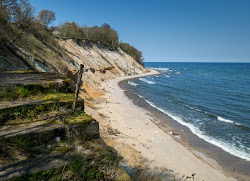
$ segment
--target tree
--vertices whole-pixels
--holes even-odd
[[[41,10],[38,16],[39,21],[44,25],[48,27],[48,25],[49,25],[54,21],[56,20],[55,16],[55,12],[47,10]]]
[[[128,54],[136,60],[139,64],[144,65],[143,63],[144,59],[142,56],[142,52],[138,50],[134,47],[127,43],[125,43],[121,42],[119,45],[119,46],[124,52]]]
[[[0,0],[0,9],[2,10],[6,10],[12,8],[18,4],[18,1],[16,0]]]
[[[29,29],[30,25],[32,24],[34,20],[33,13],[33,9],[29,2],[29,0],[13,0],[13,2],[14,2],[9,11],[10,13],[12,23],[13,22],[17,24],[19,28],[24,29]]]
[[[33,20],[33,9],[30,4],[29,1],[30,0],[0,0],[0,6],[1,14],[7,14],[9,17],[8,21],[9,20],[12,22],[16,23],[20,28],[24,29],[28,28]]]
[[[105,23],[103,24],[102,24],[101,28],[105,28],[109,30],[110,28],[111,30],[111,26],[109,24]]]

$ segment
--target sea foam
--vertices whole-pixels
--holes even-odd
[[[188,127],[191,131],[194,134],[208,142],[221,148],[225,151],[233,155],[246,160],[250,161],[250,157],[249,154],[246,153],[238,148],[235,147],[229,143],[226,143],[220,140],[216,139],[213,138],[207,135],[203,132],[193,125],[184,121],[183,120],[183,119],[176,115],[172,114],[169,112],[163,109],[158,107],[153,103],[147,100],[143,97],[139,95],[139,97],[143,98],[145,101],[153,107],[173,118],[175,120],[181,124]],[[222,119],[224,120],[223,117]]]
[[[155,70],[162,72],[170,71],[169,70],[169,68],[163,68],[160,67],[156,68],[149,68]]]
[[[128,81],[128,85],[129,84],[133,86],[137,86],[140,85],[133,82],[129,81]]]
[[[218,116],[217,118],[220,122],[221,121],[229,123],[232,123],[233,125],[234,121],[228,120]]]
[[[139,78],[139,80],[143,81],[149,84],[155,84],[155,82],[147,80],[148,79],[143,78]]]

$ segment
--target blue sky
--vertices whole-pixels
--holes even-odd
[[[145,61],[192,62],[250,62],[250,0],[69,0],[30,0],[33,7],[35,7],[36,13],[43,9],[53,10],[56,14],[55,26],[66,21],[70,22],[74,21],[80,24],[89,26],[100,25],[107,23],[111,25],[119,34],[121,41],[129,43],[142,51]]]

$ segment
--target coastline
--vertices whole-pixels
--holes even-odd
[[[128,80],[125,80],[119,83],[119,85],[125,91],[125,95],[136,105],[145,109],[153,114],[156,119],[152,120],[161,129],[168,134],[172,134],[173,138],[177,141],[185,146],[188,146],[191,151],[198,157],[205,160],[210,164],[216,166],[214,165],[219,165],[221,169],[229,175],[239,180],[249,180],[250,176],[249,170],[250,166],[250,162],[248,161],[233,155],[225,151],[221,148],[208,142],[192,132],[189,127],[183,125],[167,114],[158,109],[154,106],[153,106],[144,99],[131,91],[129,91],[128,84]]]
[[[156,74],[159,74],[155,71],[151,71],[150,73],[134,75],[132,76],[119,77],[104,84],[102,88],[105,92],[105,97],[95,105],[97,107],[94,112],[89,110],[92,114],[92,116],[98,120],[102,129],[103,139],[116,149],[127,161],[127,164],[132,168],[138,167],[142,169],[147,169],[147,173],[151,173],[155,177],[162,179],[181,178],[183,175],[191,177],[195,173],[195,180],[236,180],[225,173],[224,173],[223,169],[218,165],[216,161],[199,152],[194,155],[194,150],[191,150],[189,146],[180,143],[175,136],[168,134],[168,132],[162,130],[155,122],[159,119],[149,111],[141,107],[136,106],[129,98],[125,96],[124,91],[118,86],[119,82],[130,79]],[[106,134],[110,129],[114,130],[118,134],[110,135]]]

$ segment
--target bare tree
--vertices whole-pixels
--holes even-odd
[[[16,3],[17,5],[17,0],[0,0],[0,9],[3,10],[8,10],[6,9],[13,7]]]
[[[30,4],[29,1],[30,0],[0,0],[1,7],[1,11],[8,13],[11,22],[15,23],[21,28],[28,28],[33,20],[33,9]]]
[[[25,29],[29,28],[34,19],[33,15],[34,11],[32,7],[29,2],[29,0],[19,0],[19,3],[12,9],[14,10],[13,15],[14,15],[13,18],[14,22],[16,22],[19,26],[20,28]]]
[[[44,25],[48,27],[48,25],[49,25],[54,21],[56,20],[55,16],[55,12],[47,10],[41,10],[38,16],[39,21]]]

